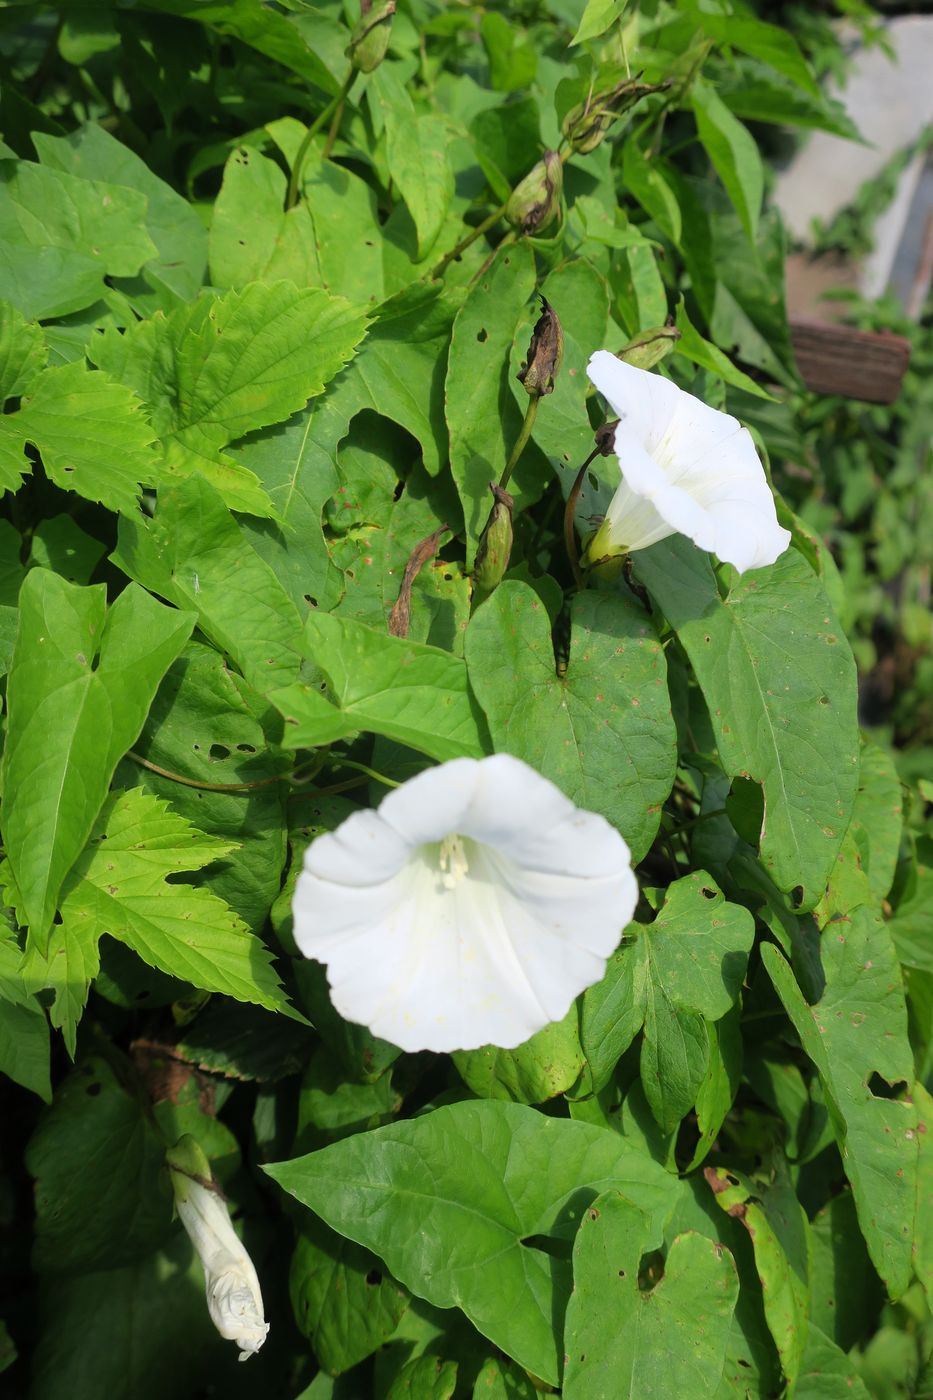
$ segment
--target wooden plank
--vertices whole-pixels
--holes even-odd
[[[910,357],[910,342],[904,337],[886,332],[865,332],[851,327],[792,316],[790,320],[791,337],[799,371],[806,386],[813,391],[890,405],[899,395]]]

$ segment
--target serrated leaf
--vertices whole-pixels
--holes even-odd
[[[0,294],[30,319],[44,319],[66,315],[91,305],[105,293],[104,275],[132,277],[157,253],[145,229],[147,205],[144,195],[117,185],[77,178],[27,161],[1,161],[0,166]]]
[[[94,1055],[83,1061],[58,1087],[53,1103],[43,1115],[26,1149],[25,1163],[35,1182],[37,1224],[32,1266],[40,1273],[83,1274],[96,1269],[120,1267],[144,1256],[172,1233],[172,1196],[163,1172],[165,1145],[139,1098],[125,1089],[108,1060]]]
[[[417,258],[419,262],[427,256],[441,231],[454,191],[454,176],[447,154],[448,135],[445,122],[438,116],[417,112],[398,70],[402,66],[384,61],[372,75],[369,92],[376,96],[385,126],[386,151],[389,172],[413,219],[417,236]]]
[[[913,1212],[917,1188],[917,1110],[908,1102],[873,1094],[872,1077],[878,1075],[891,1086],[913,1083],[913,1058],[907,1035],[907,1016],[900,976],[889,934],[876,914],[863,907],[846,919],[828,924],[821,947],[826,982],[824,994],[815,1005],[807,1005],[787,962],[772,944],[761,946],[764,964],[808,1054],[819,1071],[846,1174],[852,1186],[860,1224],[874,1265],[894,1298],[904,1292],[910,1280]]]
[[[195,609],[201,629],[221,649],[229,654],[253,688],[261,693],[296,676],[302,639],[301,621],[296,608],[267,564],[255,553],[214,487],[198,475],[160,492],[156,516],[146,524],[139,518],[122,518],[113,562],[127,575],[181,607]]]
[[[408,1292],[380,1267],[379,1261],[371,1252],[334,1232],[324,1223],[309,1215],[301,1223],[291,1262],[289,1281],[292,1306],[299,1329],[308,1339],[321,1366],[332,1375],[341,1374],[371,1354],[392,1336],[408,1303]]]
[[[294,749],[332,743],[357,731],[379,733],[442,761],[459,756],[481,757],[487,750],[483,718],[470,692],[465,662],[445,651],[384,634],[363,624],[315,611],[306,622],[306,654],[326,674],[328,694],[319,687],[299,684],[269,693],[269,699],[286,719],[285,743]]]
[[[82,361],[45,369],[34,383],[29,397],[19,411],[0,420],[0,451],[16,450],[22,456],[26,441],[38,447],[46,473],[57,485],[116,512],[131,513],[136,510],[141,485],[156,485],[161,471],[160,456],[155,447],[155,434],[144,415],[137,395],[102,371],[89,371]]]
[[[857,680],[851,651],[816,576],[794,550],[787,551],[772,567],[746,573],[722,600],[707,556],[683,539],[663,542],[635,556],[636,572],[677,633],[690,659],[708,707],[722,764],[728,776],[750,777],[763,785],[765,808],[760,857],[782,891],[801,887],[799,908],[811,908],[820,898],[849,822],[858,782]]]
[[[197,471],[215,486],[229,507],[265,517],[274,513],[270,500],[252,473],[224,451],[226,445],[256,430],[286,420],[320,391],[351,357],[366,328],[365,316],[344,301],[316,288],[297,288],[292,282],[282,281],[270,285],[255,283],[218,297],[206,293],[192,303],[180,306],[169,316],[140,322],[123,333],[105,332],[92,346],[94,362],[135,391],[146,405],[155,431],[164,445],[164,475],[184,478]]]
[[[664,656],[651,623],[639,605],[618,594],[586,592],[573,599],[569,662],[563,675],[557,674],[550,620],[535,591],[526,584],[506,580],[474,614],[464,642],[471,684],[484,710],[496,748],[513,753],[558,784],[577,805],[604,815],[622,832],[637,861],[645,854],[657,830],[661,805],[671,790],[676,762],[675,733],[667,690]]]
[[[661,1278],[649,1290],[639,1287],[641,1256],[661,1243],[651,1219],[617,1189],[598,1197],[584,1213],[573,1251],[574,1291],[567,1309],[563,1395],[569,1400],[640,1400],[659,1391],[659,1377],[663,1376],[664,1393],[710,1400],[718,1393],[740,1284],[730,1251],[694,1232],[677,1235],[667,1253]]]
[[[459,1306],[484,1335],[542,1379],[556,1385],[561,1367],[553,1328],[571,1291],[567,1264],[522,1241],[541,1234],[568,1241],[574,1234],[584,1208],[600,1191],[614,1185],[650,1218],[651,1233],[658,1233],[672,1205],[676,1184],[659,1166],[635,1152],[620,1138],[597,1127],[547,1117],[521,1105],[478,1100],[441,1108],[413,1120],[352,1137],[309,1156],[265,1168],[274,1180],[341,1232],[382,1256],[393,1274],[414,1292],[439,1307]]]
[[[6,850],[30,930],[40,950],[44,947],[64,878],[84,846],[105,799],[116,764],[137,737],[158,684],[191,633],[195,615],[166,608],[134,584],[127,587],[108,610],[104,585],[80,589],[45,568],[29,572],[20,593],[19,627],[8,684],[8,727],[4,761],[3,833]]]
[[[454,322],[445,387],[446,415],[450,436],[450,465],[463,508],[467,531],[467,568],[472,566],[478,540],[489,510],[489,481],[501,477],[510,449],[519,432],[521,420],[508,383],[510,357],[518,323],[535,288],[534,256],[528,247],[521,245],[502,250],[470,291]]]
[[[16,308],[7,301],[0,299],[0,410],[7,399],[28,394],[45,365],[48,353],[41,327],[34,322],[27,321]]]
[[[702,79],[697,79],[691,88],[691,100],[700,139],[735,208],[750,239],[755,241],[764,187],[763,165],[758,147],[750,132],[732,113],[715,90]]]
[[[167,877],[197,869],[229,853],[232,844],[201,833],[165,803],[137,789],[110,797],[87,847],[68,879],[61,907],[62,927],[83,946],[94,946],[105,933],[127,944],[150,966],[206,990],[295,1016],[283,993],[268,950],[222,900],[204,888],[169,881]]]

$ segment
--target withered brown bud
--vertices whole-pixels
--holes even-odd
[[[617,352],[617,357],[634,367],[646,370],[651,369],[669,353],[680,338],[682,332],[673,325],[667,324],[661,327],[652,328],[638,333],[623,349]]]
[[[643,97],[670,87],[672,81],[667,79],[658,84],[640,83],[637,77],[621,82],[612,89],[593,95],[585,102],[577,105],[568,112],[562,124],[562,133],[569,142],[573,151],[579,154],[589,153],[601,143],[610,127],[616,120]]]
[[[621,421],[617,419],[608,421],[596,429],[594,436],[595,443],[600,455],[605,456],[613,455],[615,448],[615,435]]]
[[[513,530],[512,521],[514,502],[512,496],[495,482],[490,482],[489,486],[494,498],[494,503],[482,533],[477,551],[473,576],[475,589],[478,594],[487,595],[497,587],[507,569],[513,542]]]
[[[541,297],[542,311],[534,327],[524,365],[517,378],[531,397],[539,397],[552,393],[563,355],[563,333],[558,316],[547,300]]]
[[[388,47],[391,24],[396,8],[396,0],[388,0],[374,8],[372,0],[362,0],[360,20],[355,28],[346,52],[354,67],[362,73],[370,73],[383,61]]]
[[[563,179],[563,164],[557,152],[548,150],[525,178],[514,188],[506,207],[506,218],[524,234],[533,234],[543,230],[556,218],[560,207]]]

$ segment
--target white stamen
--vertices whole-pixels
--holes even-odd
[[[439,866],[441,873],[441,882],[446,889],[453,889],[468,872],[469,867],[462,838],[456,834],[452,834],[441,840],[439,856]]]

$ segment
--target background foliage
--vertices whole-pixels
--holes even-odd
[[[796,376],[783,299],[784,240],[761,157],[792,127],[856,135],[842,106],[824,99],[796,33],[821,74],[842,61],[825,7],[749,6],[738,0],[532,0],[517,6],[400,1],[382,65],[360,75],[346,55],[358,13],[328,0],[90,0],[85,5],[5,4],[0,9],[0,654],[5,680],[0,1050],[1,1389],[40,1400],[271,1394],[317,1400],[610,1395],[724,1397],[928,1395],[931,1383],[933,875],[929,589],[929,328],[915,328],[912,372],[893,411],[808,396]],[[406,1056],[331,1011],[322,969],[295,956],[289,897],[308,840],[426,762],[496,749],[515,752],[621,829],[639,863],[642,903],[605,975],[568,1016],[517,1050]],[[768,459],[794,547],[772,567],[740,578],[677,538],[634,557],[634,575],[576,593],[562,538],[563,501],[600,421],[583,369],[594,348],[617,349],[668,324],[664,373],[751,424]],[[210,1331],[199,1268],[173,1216],[162,1155],[183,1131],[202,1142],[258,1267],[273,1331],[249,1369]],[[564,324],[565,360],[514,475],[515,541],[508,578],[477,608],[468,577],[496,478],[514,449],[528,400],[517,380],[542,293]],[[563,156],[563,188],[544,219],[510,225],[502,208],[547,149]],[[571,150],[564,119],[635,79],[645,87],[587,153]],[[443,525],[442,547],[413,582],[407,640],[386,627],[411,550]],[[597,461],[576,507],[583,532],[610,498],[610,463]],[[859,307],[861,324],[892,323],[890,308]]]

